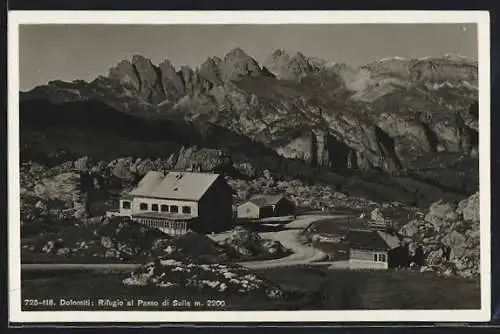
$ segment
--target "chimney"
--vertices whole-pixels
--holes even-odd
[[[162,176],[165,177],[167,174],[168,173],[166,165],[163,165],[161,169]]]

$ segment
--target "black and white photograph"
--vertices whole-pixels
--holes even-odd
[[[489,23],[487,13],[462,11],[454,16],[440,13],[311,13],[187,13],[127,14],[9,13],[9,285],[11,316],[20,321],[316,321],[489,320],[490,269],[489,236]]]

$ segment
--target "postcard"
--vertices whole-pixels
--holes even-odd
[[[9,298],[10,322],[143,322],[330,322],[374,321],[463,322],[490,320],[490,70],[489,13],[477,11],[314,11],[36,12],[11,11],[8,16]]]

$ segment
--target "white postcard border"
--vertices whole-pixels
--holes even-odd
[[[347,322],[359,321],[390,322],[396,321],[424,322],[466,322],[489,321],[491,312],[490,225],[490,67],[490,38],[489,13],[485,11],[236,11],[153,11],[10,11],[8,15],[8,188],[9,201],[8,222],[9,272],[9,321],[30,323],[61,322],[159,322],[163,323],[196,322]],[[481,310],[397,310],[331,311],[185,311],[181,312],[169,311],[156,312],[136,311],[21,311],[20,231],[19,134],[19,24],[118,24],[122,25],[141,24],[345,24],[357,24],[361,23],[478,23],[479,104],[480,112],[479,126],[480,188],[480,234]]]

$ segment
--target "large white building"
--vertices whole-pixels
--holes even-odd
[[[232,189],[225,181],[223,176],[218,174],[191,172],[163,172],[150,171],[144,176],[135,189],[121,198],[118,211],[107,213],[111,216],[116,215],[129,218],[147,226],[159,229],[169,234],[176,235],[183,234],[190,230],[204,233],[224,230],[232,226]]]

